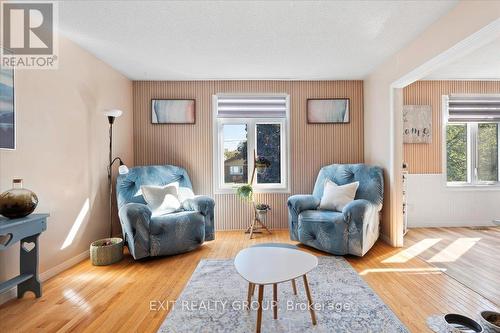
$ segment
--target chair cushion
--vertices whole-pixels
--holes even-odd
[[[158,165],[154,166],[141,166],[130,168],[128,174],[118,175],[116,185],[117,201],[119,209],[127,203],[139,203],[146,204],[141,191],[141,186],[148,185],[162,186],[177,182],[179,186],[178,191],[179,197],[181,202],[190,197],[194,196],[190,179],[185,169],[176,166],[168,165]]]
[[[348,226],[344,219],[344,215],[339,212],[319,210],[307,210],[299,214],[298,223],[298,237],[300,242],[320,250],[335,254],[342,255],[348,252]]]
[[[322,197],[324,190],[325,180],[328,179],[339,185],[342,185],[359,181],[359,186],[357,190],[355,199],[364,199],[369,201],[376,205],[380,205],[380,209],[383,199],[383,173],[380,167],[369,166],[364,164],[334,164],[322,167],[319,173],[314,187],[313,194],[318,200]]]
[[[163,186],[145,185],[141,186],[141,190],[142,194],[152,213],[153,218],[154,217],[175,212],[181,210],[181,203],[178,197],[178,192],[176,184],[170,184]]]
[[[193,211],[182,211],[173,213],[157,216],[151,218],[149,227],[150,229],[150,234],[158,234],[173,230],[170,228],[175,228],[178,223],[179,226],[183,225],[198,224],[204,224],[204,220],[203,216],[199,212]]]
[[[324,210],[308,210],[301,212],[299,215],[299,222],[301,221],[314,222],[330,222],[335,220],[340,219],[343,221],[344,217],[342,213],[334,211]]]
[[[359,182],[355,182],[346,184],[340,186],[328,179],[326,179],[324,189],[323,195],[320,202],[319,209],[324,210],[338,211],[341,212],[345,206],[354,200],[356,193],[357,189],[359,186]]]
[[[205,239],[205,220],[203,215],[195,211],[181,211],[183,212],[172,213],[151,218],[150,223],[150,255],[152,256],[176,254],[192,250],[201,245]]]

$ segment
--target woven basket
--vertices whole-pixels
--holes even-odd
[[[123,257],[123,239],[119,238],[108,238],[104,239],[98,240],[90,244],[90,258],[93,265],[98,266],[110,265],[117,262],[121,261]],[[110,241],[112,243],[109,245],[103,245]]]

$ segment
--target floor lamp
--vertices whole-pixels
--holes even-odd
[[[119,156],[113,159],[112,148],[112,144],[113,124],[116,118],[120,117],[123,113],[123,111],[116,109],[106,110],[103,114],[108,118],[109,126],[109,162],[107,167],[108,181],[109,207],[109,238],[102,239],[92,242],[90,246],[90,259],[93,265],[99,266],[108,265],[121,261],[123,257],[123,248],[124,242],[122,238],[113,238],[112,220],[113,222],[112,205],[113,188],[112,179],[112,167],[115,162],[119,161],[119,173],[124,174],[128,173],[128,169]]]
[[[112,167],[115,162],[119,160],[119,174],[127,174],[129,170],[120,157],[113,158],[112,149],[112,134],[113,124],[116,118],[120,117],[123,113],[123,111],[116,109],[111,110],[105,110],[104,115],[108,117],[109,125],[109,162],[107,170],[108,172],[108,177],[109,199],[109,225],[110,223],[109,238],[113,237],[112,220],[113,222],[112,205],[113,188],[112,179]]]

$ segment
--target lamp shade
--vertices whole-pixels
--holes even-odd
[[[106,110],[104,111],[104,115],[108,117],[120,117],[123,113],[123,111],[118,109],[109,109],[111,110]]]
[[[128,174],[129,170],[127,166],[123,164],[121,164],[118,169],[119,174],[121,175]]]

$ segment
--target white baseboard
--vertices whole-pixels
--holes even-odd
[[[420,228],[445,227],[491,227],[496,226],[493,221],[489,222],[485,221],[460,221],[455,220],[451,221],[408,221],[408,228]]]
[[[53,267],[40,274],[40,280],[43,282],[71,267],[88,258],[89,258],[89,250],[86,250],[86,251],[76,256],[65,261],[60,264]]]
[[[1,294],[0,295],[0,305],[1,305],[12,299],[16,298],[17,296],[17,289],[15,288],[13,288]]]
[[[44,272],[39,274],[40,281],[42,282],[46,281],[51,278],[60,273],[71,267],[88,258],[89,258],[89,250],[86,251],[59,264],[49,269]],[[12,299],[17,297],[17,288],[15,287],[4,293],[0,294],[0,305]]]

